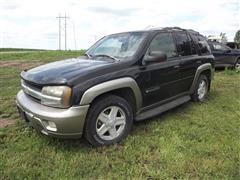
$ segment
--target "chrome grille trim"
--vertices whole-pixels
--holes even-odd
[[[24,92],[29,95],[39,100],[41,100],[42,93],[31,88],[25,85],[24,82],[21,82],[21,85]]]
[[[61,102],[62,100],[61,98],[57,97],[50,96],[42,94],[40,91],[34,90],[34,89],[29,87],[25,84],[24,83],[23,79],[21,82],[22,91],[23,89],[24,93],[28,94],[28,95],[33,97],[39,100],[40,102],[42,99],[49,100],[57,102]]]

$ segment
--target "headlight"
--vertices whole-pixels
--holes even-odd
[[[70,100],[72,91],[70,87],[66,86],[47,86],[42,88],[42,92],[41,103],[45,105],[56,107],[65,108],[69,107],[70,103]]]

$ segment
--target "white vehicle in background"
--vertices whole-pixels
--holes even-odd
[[[222,38],[221,36],[217,35],[209,35],[207,39],[210,41],[213,41],[221,43],[225,43],[225,42]]]

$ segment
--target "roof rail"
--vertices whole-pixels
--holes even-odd
[[[185,29],[178,27],[163,27],[165,28],[159,27],[155,27],[157,28],[150,28],[150,30],[176,30],[185,31],[195,34],[200,34],[200,33],[191,29]]]
[[[149,27],[148,29],[148,27],[145,29],[150,30],[160,30],[164,28],[162,27]]]
[[[152,30],[175,30],[173,29],[178,30],[184,30],[182,31],[186,30],[179,27],[152,27],[147,29]]]
[[[188,32],[192,32],[191,33],[200,35],[200,33],[196,31],[191,29],[187,29]]]
[[[187,30],[179,27],[166,27],[161,29],[166,30],[180,30],[185,31]]]

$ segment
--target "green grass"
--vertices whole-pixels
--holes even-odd
[[[43,49],[35,49],[21,48],[0,48],[0,52],[8,52],[15,51],[13,52],[19,51],[17,52],[26,51],[41,51],[39,50],[43,51]]]
[[[155,178],[164,179],[239,179],[240,173],[240,73],[232,71],[220,71],[215,74],[211,92],[206,102],[202,103],[196,103],[190,102],[152,119],[135,124],[128,138],[120,144],[107,147],[93,148],[83,140],[62,140],[50,138],[43,135],[39,134],[33,129],[29,127],[19,119],[15,109],[15,95],[20,88],[19,83],[19,76],[20,71],[27,67],[32,67],[42,63],[67,57],[78,56],[80,52],[57,52],[53,51],[37,55],[32,53],[27,56],[10,58],[16,62],[25,62],[17,65],[12,64],[0,66],[0,118],[17,120],[17,124],[7,128],[0,128],[0,179],[77,179],[81,178],[120,179],[132,178],[139,179]],[[5,59],[1,59],[0,63],[5,62]]]
[[[49,62],[51,61],[58,60],[70,57],[75,57],[81,54],[83,54],[84,50],[74,51],[61,51],[55,50],[57,51],[24,51],[20,53],[12,52],[14,53],[5,53],[1,54],[0,52],[0,61],[10,61],[15,60],[22,61],[28,60],[26,61],[32,60]]]

